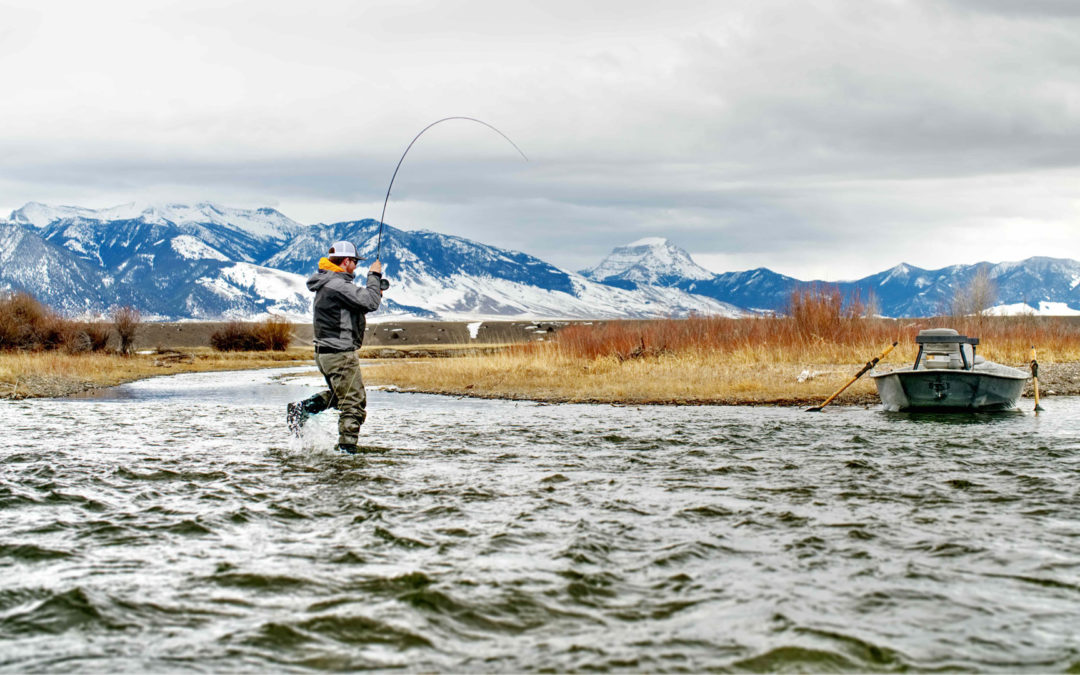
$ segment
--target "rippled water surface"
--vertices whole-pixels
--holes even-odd
[[[775,408],[554,406],[371,391],[363,457],[333,455],[335,413],[315,417],[302,441],[287,436],[283,407],[320,383],[311,377],[265,371],[177,376],[127,385],[96,399],[0,403],[0,671],[235,671],[400,668],[417,671],[645,670],[853,670],[948,669],[1058,671],[1080,667],[1080,400],[1047,399],[1047,412],[976,416],[915,416],[841,407],[818,414]]]

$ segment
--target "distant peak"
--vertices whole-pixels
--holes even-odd
[[[653,284],[668,285],[673,279],[684,280],[705,280],[713,278],[714,274],[696,264],[687,252],[671,243],[666,237],[647,237],[624,246],[617,247],[595,267],[582,271],[583,275],[595,281],[603,281],[613,279],[641,284]]]

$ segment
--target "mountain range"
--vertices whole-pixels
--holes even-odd
[[[299,321],[309,321],[311,296],[304,283],[332,240],[356,241],[361,255],[374,259],[379,222],[371,219],[305,226],[270,208],[234,209],[208,203],[151,205],[131,204],[99,210],[29,203],[0,222],[0,288],[25,290],[68,315],[99,315],[116,306],[132,305],[152,320],[254,319],[274,313]],[[647,238],[617,248],[596,266],[578,273],[563,270],[532,256],[430,231],[403,231],[384,224],[381,256],[391,287],[374,318],[481,319],[581,319],[674,317],[698,314],[737,316],[783,311],[793,290],[820,286],[820,282],[798,280],[764,268],[716,274],[696,264],[688,253],[664,238]],[[833,284],[847,297],[872,301],[883,316],[926,316],[940,313],[981,269],[997,285],[998,313],[1080,314],[1080,262],[1040,257],[1013,263],[961,265],[930,271],[903,264],[862,279]]]

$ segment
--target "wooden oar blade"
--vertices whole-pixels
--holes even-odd
[[[821,404],[821,406],[807,408],[804,412],[817,412],[821,411],[839,395],[864,374],[873,368],[878,362],[886,357],[897,345],[899,341],[892,341],[894,342],[879,355],[870,361],[850,380]]]

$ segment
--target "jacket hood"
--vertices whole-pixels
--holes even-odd
[[[340,274],[345,278],[351,281],[354,276],[345,272],[345,270],[329,261],[329,259],[324,257],[319,260],[319,270],[307,279],[306,284],[309,290],[313,292],[317,291],[331,280],[335,274]]]

